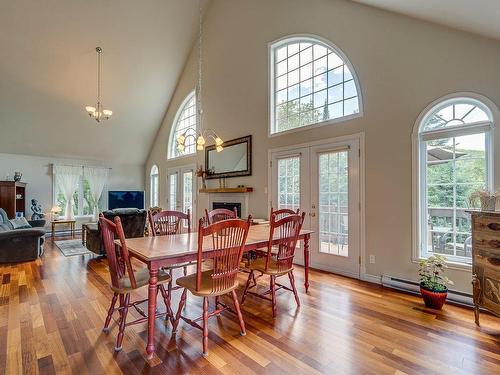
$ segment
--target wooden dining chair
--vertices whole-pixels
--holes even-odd
[[[191,232],[191,218],[190,211],[188,208],[187,213],[185,213],[178,211],[161,211],[156,213],[148,212],[148,216],[151,229],[152,228],[151,232],[152,236],[168,235],[172,235]],[[177,286],[172,286],[173,280],[173,269],[183,268],[185,277],[187,274],[187,268],[192,262],[187,262],[169,266],[163,267],[164,270],[167,270],[172,278],[168,284],[168,293],[171,298],[171,291],[181,288]]]
[[[173,332],[175,332],[180,318],[193,327],[203,330],[203,355],[208,356],[208,319],[214,315],[218,315],[227,308],[236,314],[239,320],[241,336],[246,334],[245,326],[235,290],[238,286],[237,277],[251,218],[249,216],[248,220],[234,219],[223,220],[205,227],[200,224],[198,231],[198,249],[196,273],[176,279],[176,283],[184,288],[174,324]],[[180,314],[185,304],[188,289],[195,296],[203,297],[203,316],[196,319],[190,319]],[[219,296],[230,294],[233,300],[235,312],[219,300]],[[215,309],[209,313],[209,297],[215,297]],[[211,268],[202,270],[202,259],[211,260],[205,264]],[[197,324],[199,320],[203,320],[203,325]]]
[[[146,322],[148,318],[146,313],[141,309],[139,305],[147,301],[147,299],[130,302],[130,293],[149,284],[149,272],[148,268],[142,268],[138,270],[134,270],[132,266],[120,218],[115,217],[113,222],[105,218],[101,215],[99,220],[111,278],[111,288],[113,295],[104,326],[103,331],[108,333],[112,316],[115,311],[119,311],[119,332],[117,338],[115,349],[117,352],[121,350],[125,327],[135,324]],[[169,296],[163,284],[170,282],[171,278],[169,274],[165,272],[160,272],[158,278],[158,289],[161,293],[166,307],[166,311],[162,313],[157,313],[155,317],[163,317],[168,318],[173,322],[173,314],[171,308]],[[132,306],[142,317],[130,322],[126,322],[128,311]],[[119,238],[120,246],[114,245],[115,238]],[[119,308],[114,308],[118,298],[119,300]]]
[[[214,209],[210,211],[209,212],[206,208],[205,211],[206,224],[210,225],[222,220],[233,219],[234,219],[238,218],[237,209],[238,208],[234,207],[233,210],[226,209],[224,208]]]
[[[285,289],[293,292],[298,307],[301,305],[295,285],[295,281],[293,273],[293,261],[296,247],[301,228],[305,217],[305,211],[301,215],[295,214],[286,216],[278,220],[275,215],[271,216],[270,232],[269,237],[267,253],[264,258],[259,258],[249,264],[250,271],[246,285],[243,294],[241,304],[243,304],[248,293],[269,300],[266,295],[271,294],[271,300],[273,317],[276,317],[276,291],[280,289]],[[270,279],[270,287],[266,292],[259,294],[254,292],[250,292],[249,289],[257,286],[254,275],[257,270],[263,275],[269,275]],[[276,283],[276,278],[284,275],[288,275],[291,285],[291,289],[281,284]],[[277,248],[277,253],[272,250]],[[253,285],[250,284],[253,280]]]
[[[270,218],[274,215],[276,219],[277,220],[278,220],[287,216],[292,215],[299,215],[300,211],[300,209],[295,210],[295,211],[291,209],[285,209],[287,208],[275,210],[271,207]]]

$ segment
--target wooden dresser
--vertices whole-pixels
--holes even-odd
[[[473,295],[475,318],[476,325],[479,325],[479,308],[482,307],[500,317],[500,212],[474,211],[469,211],[472,219],[472,273]]]

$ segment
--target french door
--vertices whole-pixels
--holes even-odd
[[[191,213],[191,220],[194,224],[196,220],[196,185],[195,166],[193,165],[175,168],[171,168],[167,169],[167,209],[172,210],[185,212],[189,209]]]
[[[307,147],[292,148],[271,153],[271,208],[283,208],[300,209],[306,212],[304,227],[314,231],[310,241],[311,267],[359,278],[360,272],[360,228],[359,139],[351,139],[347,141],[311,145]],[[303,262],[303,252],[298,251],[296,257],[297,264]]]

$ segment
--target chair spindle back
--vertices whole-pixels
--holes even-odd
[[[221,291],[229,288],[235,284],[243,252],[251,221],[251,216],[248,220],[234,219],[223,220],[204,227],[200,218],[198,237],[197,282],[196,287],[198,291],[201,287],[203,261],[202,263],[204,239],[211,235],[212,249],[204,258],[211,259],[213,268],[211,276],[213,292]]]
[[[236,207],[234,207],[233,210],[226,209],[224,208],[220,208],[209,211],[205,208],[205,214],[207,223],[210,225],[222,220],[233,219],[234,219],[238,218],[237,211]]]
[[[120,219],[117,215],[113,222],[107,219],[101,214],[99,220],[104,245],[107,257],[109,270],[110,272],[112,285],[117,288],[120,288],[119,280],[127,274],[130,280],[131,287],[136,288],[137,286],[127,246],[126,247],[125,237]],[[114,242],[116,237],[119,239],[121,246],[117,246]]]
[[[188,208],[187,213],[185,213],[178,211],[163,211],[153,214],[150,211],[148,214],[151,230],[152,236],[163,235],[170,235],[182,233],[183,229],[182,221],[185,220],[187,224],[187,233],[191,232],[191,222],[190,211]]]
[[[290,215],[299,215],[300,213],[300,209],[298,209],[295,211],[291,209],[285,209],[287,208],[275,210],[271,207],[270,219],[273,215],[275,216],[276,220],[278,220]]]
[[[292,266],[293,260],[295,253],[296,246],[305,215],[305,211],[301,215],[297,214],[289,215],[277,220],[276,215],[271,215],[270,232],[266,261],[266,270],[268,269],[272,254],[273,247],[278,250],[276,256],[276,262],[278,267],[278,271],[282,271],[289,270]]]

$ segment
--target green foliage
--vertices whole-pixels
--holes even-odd
[[[324,114],[316,109],[313,109],[313,103],[301,103],[298,99],[296,100],[284,103],[278,106],[277,115],[277,126],[280,131],[283,131],[315,123],[322,121]]]
[[[447,290],[446,284],[452,285],[454,284],[448,277],[444,276],[444,272],[448,267],[446,263],[446,257],[437,254],[429,257],[429,258],[421,260],[419,264],[419,273],[421,285],[427,289],[438,292],[442,292]]]

